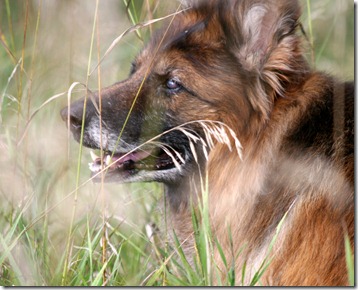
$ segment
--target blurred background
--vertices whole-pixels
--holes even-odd
[[[136,0],[127,5],[129,0],[110,0],[100,1],[97,9],[95,0],[0,0],[0,210],[0,285],[60,285],[63,279],[64,260],[68,259],[74,263],[76,259],[75,251],[83,245],[88,232],[97,233],[107,228],[107,239],[109,251],[118,252],[118,245],[122,245],[120,268],[120,278],[117,284],[136,285],[148,275],[143,266],[143,252],[150,252],[145,231],[145,225],[161,222],[161,213],[158,207],[162,198],[162,186],[158,184],[94,184],[88,180],[90,175],[88,164],[91,160],[89,150],[84,149],[82,155],[78,145],[69,135],[65,125],[59,116],[60,109],[67,105],[68,89],[75,82],[87,83],[91,91],[99,87],[96,65],[114,40],[133,24],[164,16],[175,11],[179,5],[179,1],[149,0]],[[307,57],[313,66],[345,80],[354,80],[354,2],[345,0],[302,0],[302,23],[307,36]],[[100,67],[101,88],[126,78],[132,61],[159,23],[125,35],[103,60]],[[70,97],[74,100],[84,95],[83,86],[76,86]],[[101,250],[96,250],[93,258],[101,261]]]

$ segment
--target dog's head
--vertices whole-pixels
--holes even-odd
[[[177,182],[180,178],[206,163],[208,151],[217,140],[208,140],[208,134],[218,129],[198,120],[221,122],[232,128],[241,141],[260,131],[260,127],[268,121],[276,99],[285,94],[291,85],[298,82],[305,67],[305,63],[300,52],[298,38],[295,32],[299,15],[298,1],[289,0],[209,0],[189,3],[192,7],[175,16],[159,31],[155,34],[150,42],[134,61],[128,79],[101,90],[90,97],[76,102],[62,110],[62,118],[67,121],[75,139],[79,142],[82,134],[84,146],[97,149],[102,147],[105,153],[101,158],[95,158],[90,168],[97,174],[103,165],[108,165],[106,175],[107,181],[146,181]]]

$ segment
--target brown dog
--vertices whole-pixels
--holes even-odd
[[[75,138],[79,141],[83,126],[83,145],[92,148],[102,148],[105,153],[93,162],[91,168],[96,176],[105,165],[106,181],[125,182],[156,181],[164,183],[174,227],[189,256],[194,252],[193,245],[190,200],[197,202],[201,195],[201,180],[208,174],[209,209],[211,227],[229,261],[241,251],[235,263],[238,277],[246,260],[247,283],[264,258],[277,226],[286,213],[272,252],[272,261],[261,280],[264,285],[346,285],[348,281],[345,259],[344,237],[347,233],[353,247],[354,237],[354,87],[352,83],[340,83],[330,76],[310,69],[303,55],[299,30],[300,9],[296,0],[209,0],[195,2],[192,7],[177,15],[156,34],[134,62],[129,78],[102,90],[94,96],[95,102],[80,100],[62,111],[63,119],[68,122]],[[214,256],[218,265],[222,268],[220,254],[215,250]],[[228,232],[230,227],[233,243],[231,248]]]

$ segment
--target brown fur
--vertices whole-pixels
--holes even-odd
[[[194,162],[188,146],[188,138],[177,132],[163,135],[161,143],[172,146],[184,156],[189,156],[180,173],[174,167],[169,170],[144,170],[136,164],[137,150],[132,156],[133,161],[119,162],[120,166],[112,172],[109,179],[120,182],[157,181],[165,183],[173,226],[189,257],[195,252],[189,202],[194,195],[200,197],[200,174],[207,172],[209,179],[209,196],[210,220],[214,236],[218,238],[228,260],[242,250],[235,263],[236,273],[240,277],[243,263],[247,262],[246,284],[263,261],[270,243],[283,216],[287,214],[273,249],[271,264],[260,281],[265,285],[347,285],[348,281],[345,261],[344,236],[347,232],[353,247],[354,235],[354,90],[352,84],[339,82],[323,73],[311,70],[304,59],[298,31],[300,11],[296,0],[243,0],[221,1],[210,0],[198,2],[194,7],[179,15],[159,32],[137,58],[129,79],[101,91],[103,133],[103,144],[99,144],[99,118],[93,105],[89,102],[86,109],[86,121],[82,122],[83,100],[62,111],[63,118],[68,120],[75,137],[79,139],[79,128],[84,125],[84,145],[117,153],[118,161],[128,151],[163,131],[193,120],[213,120],[223,122],[233,129],[242,144],[242,159],[225,144],[216,143],[205,160],[200,145],[196,146],[198,161]],[[113,146],[134,100],[135,102],[117,149]],[[156,156],[155,160],[142,159],[143,164],[163,164],[165,157]],[[191,130],[198,136],[204,136],[200,126],[191,125]],[[219,253],[216,249],[214,256],[220,268],[225,273]],[[231,249],[228,228],[232,232],[233,247]],[[181,85],[172,90],[173,80]],[[154,150],[148,145],[146,150]]]

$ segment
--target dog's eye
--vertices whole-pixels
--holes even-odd
[[[182,86],[181,85],[178,80],[177,80],[173,78],[169,79],[168,79],[166,83],[166,87],[171,91],[176,91],[180,90]]]

